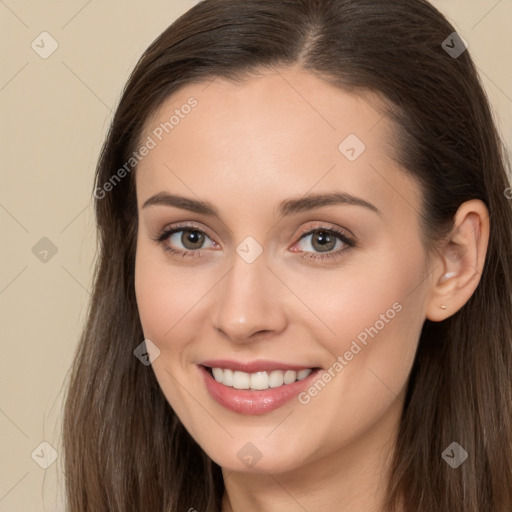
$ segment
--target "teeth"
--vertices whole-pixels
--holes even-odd
[[[219,382],[221,382],[223,378],[223,370],[219,368],[212,368],[213,377]]]
[[[284,381],[284,373],[281,371],[273,371],[270,373],[269,380],[269,386],[272,388],[279,387],[283,385]]]
[[[237,371],[235,371],[233,375],[233,387],[237,389],[249,389],[250,385],[250,376],[248,373]]]
[[[300,370],[297,374],[297,380],[302,380],[306,378],[312,371],[311,369],[307,369],[303,370]]]
[[[284,374],[284,384],[290,384],[294,382],[295,382],[297,374],[295,371],[289,370]]]
[[[268,389],[269,385],[269,376],[267,372],[259,372],[250,374],[250,381],[249,385],[250,389],[261,390]],[[244,372],[239,372],[242,373]],[[243,374],[246,375],[248,374]]]
[[[223,371],[222,378],[222,382],[227,386],[233,386],[233,371],[229,369],[221,370],[222,373]]]
[[[233,387],[236,389],[242,389],[265,390],[269,388],[274,388],[290,384],[296,381],[305,379],[312,371],[312,369],[304,369],[297,372],[292,370],[283,371],[279,370],[269,372],[263,371],[249,374],[249,373],[238,371],[233,371],[229,369],[216,368],[212,368],[213,377],[218,382],[226,386]]]

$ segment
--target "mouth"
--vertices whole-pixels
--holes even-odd
[[[270,388],[274,389],[279,387],[286,386],[305,379],[314,371],[321,370],[317,367],[305,368],[298,370],[280,370],[248,372],[233,370],[229,368],[211,367],[201,365],[210,375],[215,381],[225,386],[241,390],[249,390],[259,391],[266,390]]]
[[[323,369],[315,366],[309,367],[297,366],[293,369],[287,365],[281,365],[281,369],[276,368],[277,364],[263,365],[259,364],[245,365],[233,363],[223,364],[216,362],[211,366],[204,363],[197,365],[207,390],[211,398],[226,409],[240,414],[253,415],[261,415],[280,408],[310,386]],[[255,367],[261,371],[243,371],[239,369],[233,369],[243,367]]]

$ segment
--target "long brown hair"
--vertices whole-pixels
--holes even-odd
[[[137,224],[134,172],[118,173],[136,149],[144,122],[178,87],[219,77],[240,79],[259,69],[296,64],[347,91],[377,91],[390,106],[388,114],[397,122],[399,137],[397,161],[422,184],[421,231],[431,248],[452,229],[455,212],[464,200],[481,199],[490,211],[491,231],[485,263],[478,287],[463,308],[442,322],[425,321],[409,383],[389,480],[387,510],[395,511],[401,503],[407,511],[510,512],[512,505],[512,203],[507,197],[506,155],[492,118],[489,105],[468,50],[454,58],[441,44],[456,30],[434,7],[424,0],[203,0],[179,18],[149,46],[132,72],[116,111],[97,166],[95,204],[100,246],[90,309],[71,372],[64,413],[63,432],[66,489],[69,512],[175,512],[189,510],[220,512],[224,486],[220,467],[211,460],[185,430],[162,393],[151,367],[143,365],[132,353],[143,339],[134,292],[134,270]],[[468,459],[455,470],[440,455],[455,440],[469,453]]]

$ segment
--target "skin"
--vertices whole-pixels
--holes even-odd
[[[238,84],[218,78],[208,84],[191,84],[173,94],[145,124],[144,139],[193,95],[199,103],[140,163],[135,174],[139,214],[135,283],[137,300],[144,333],[161,351],[152,366],[162,391],[188,431],[211,458],[222,467],[226,486],[222,511],[260,511],[337,510],[342,502],[344,512],[381,511],[389,459],[395,440],[407,383],[424,319],[441,321],[465,305],[479,283],[489,236],[488,213],[482,201],[472,200],[460,206],[453,235],[427,264],[427,252],[420,239],[419,210],[421,191],[417,183],[393,162],[393,125],[382,114],[382,103],[377,96],[349,94],[296,67],[261,72]],[[225,409],[210,397],[195,365],[206,359],[225,358],[242,360],[267,359],[327,369],[350,348],[352,341],[398,301],[402,308],[323,389],[305,405],[293,399],[273,412],[257,416],[243,415]],[[277,219],[277,205],[285,199],[335,191],[346,192],[374,204],[380,213],[355,205],[333,205]],[[358,243],[336,257],[308,261],[299,254],[325,254],[313,233],[300,240],[299,229],[338,228]],[[164,205],[143,206],[147,199],[161,191],[209,201],[219,210],[220,219]],[[165,240],[173,249],[200,253],[199,257],[183,258],[169,254],[154,240],[163,229],[186,221],[207,234],[203,244],[183,246],[182,231]],[[366,150],[352,163],[337,149],[341,142],[352,132],[365,143]],[[250,235],[264,250],[254,262],[248,264],[235,250]],[[254,443],[262,457],[249,467],[236,454],[248,442]],[[325,251],[332,254],[347,247],[339,240]]]

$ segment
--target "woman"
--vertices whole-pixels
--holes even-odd
[[[76,357],[65,408],[64,429],[66,481],[69,511],[292,511],[299,510],[503,512],[512,508],[512,209],[502,146],[465,42],[440,13],[424,0],[204,0],[184,14],[150,45],[136,66],[123,93],[99,161],[94,192],[101,250],[88,320]]]

